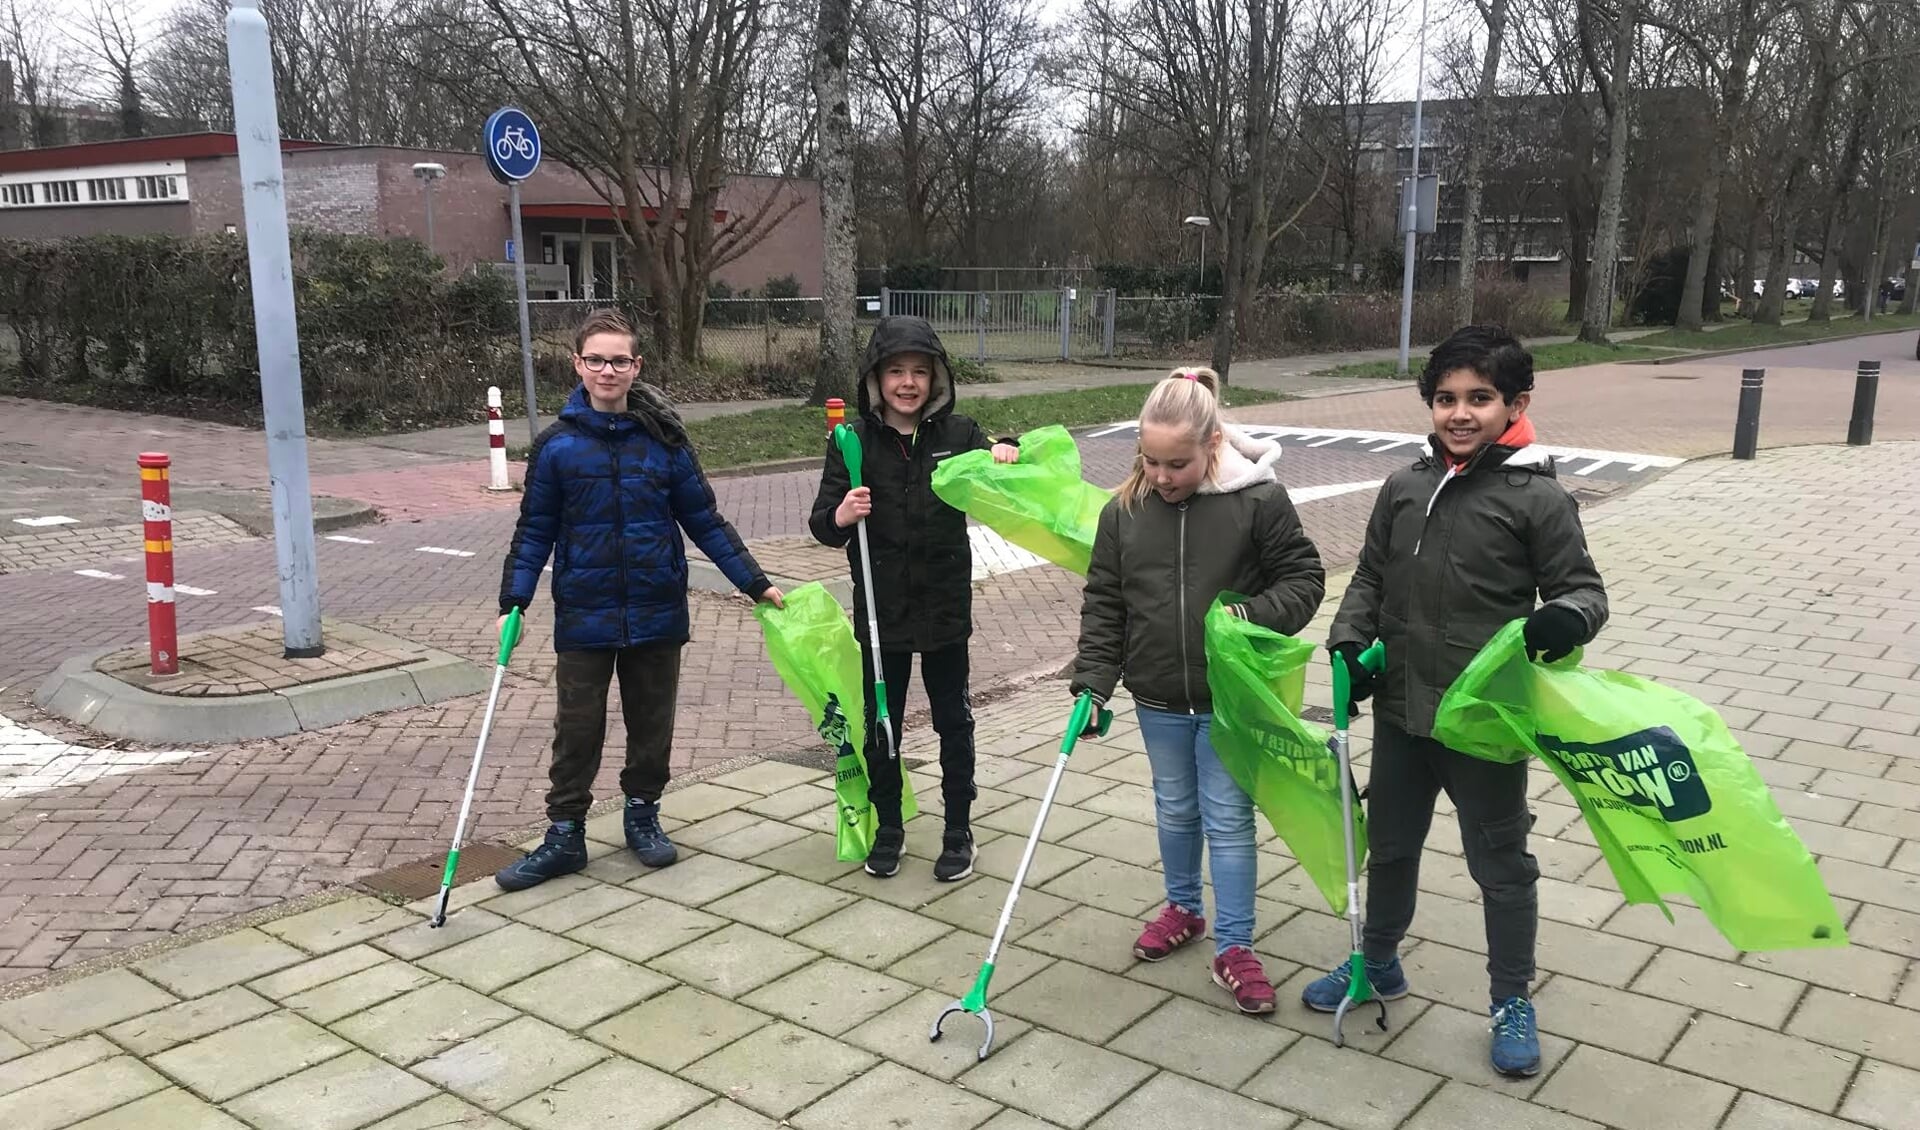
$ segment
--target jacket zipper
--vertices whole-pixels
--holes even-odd
[[[610,429],[607,444],[612,466],[612,482],[616,520],[616,536],[619,544],[621,587],[620,601],[621,635],[621,647],[630,646],[627,615],[629,587],[626,532],[622,494],[618,442],[618,434]]]
[[[1434,508],[1441,492],[1449,483],[1455,479],[1458,473],[1456,468],[1449,466],[1445,474],[1430,498],[1426,508],[1421,535],[1416,541],[1415,556],[1419,556],[1424,540],[1424,536],[1430,523]]]
[[[1184,502],[1179,505],[1178,568],[1177,584],[1179,628],[1183,686],[1187,711],[1190,716],[1196,714],[1191,690],[1189,652],[1187,634],[1188,623],[1186,594],[1187,586],[1185,563],[1185,533],[1188,504]]]

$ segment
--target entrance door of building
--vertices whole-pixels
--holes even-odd
[[[569,297],[575,300],[610,301],[617,295],[619,280],[619,258],[614,237],[568,234],[556,236],[560,260],[567,268],[569,279]]]

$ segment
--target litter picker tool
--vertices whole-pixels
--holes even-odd
[[[1355,1006],[1371,1002],[1378,1008],[1377,1025],[1382,1032],[1387,1029],[1387,1008],[1370,983],[1362,948],[1362,921],[1354,818],[1355,786],[1351,765],[1349,727],[1352,713],[1351,676],[1344,659],[1336,653],[1332,658],[1331,673],[1335,729],[1333,743],[1339,762],[1342,826],[1344,835],[1347,911],[1351,937],[1348,989],[1333,1016],[1333,1041],[1336,1047],[1344,1046],[1342,1027],[1346,1014]],[[1366,670],[1377,672],[1384,668],[1384,645],[1377,642],[1360,654],[1359,661]]]
[[[984,1023],[985,1037],[978,1051],[978,1059],[983,1061],[989,1055],[994,1035],[994,1021],[985,1001],[996,958],[1011,920],[1024,879],[1028,871],[1065,768],[1079,738],[1087,729],[1090,722],[1096,722],[1096,734],[1104,738],[1112,722],[1112,711],[1095,707],[1092,693],[1083,691],[1074,706],[1049,783],[1041,800],[1034,824],[1009,890],[987,953],[969,994],[944,1008],[929,1033],[929,1042],[938,1042],[943,1035],[942,1027],[949,1016],[961,1012],[979,1016]]]
[[[877,718],[876,723],[878,746],[890,761],[897,758],[889,712],[887,693],[882,667],[876,605],[877,595],[873,582],[868,536],[864,517],[855,524],[866,607],[871,675]],[[857,433],[850,425],[842,424],[833,428],[833,439],[841,454],[849,475],[851,488],[862,487],[863,446]]]
[[[503,678],[513,649],[520,637],[522,624],[522,609],[515,608],[507,616],[502,626],[496,668],[474,756],[457,822],[454,838],[445,867],[434,914],[429,923],[430,927],[437,928],[445,924],[451,891],[454,884],[461,846],[464,840],[472,801]]]

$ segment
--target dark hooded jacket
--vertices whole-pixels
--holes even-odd
[[[521,512],[503,570],[500,603],[502,612],[531,603],[550,554],[552,559],[556,651],[613,649],[651,642],[684,642],[689,638],[688,573],[682,529],[741,591],[758,598],[769,582],[731,525],[722,516],[679,417],[657,391],[635,382],[624,413],[606,414],[593,408],[583,387],[576,388],[554,424],[542,431],[529,455]]]
[[[974,420],[954,413],[954,385],[949,357],[930,323],[918,317],[896,316],[883,319],[872,333],[858,378],[858,418],[850,423],[862,440],[862,484],[871,489],[873,510],[866,520],[882,650],[927,652],[964,642],[971,635],[971,554],[965,516],[938,498],[931,487],[934,468],[948,458],[992,445]],[[833,515],[852,484],[838,448],[829,439],[821,482],[808,525],[820,544],[847,549],[855,606],[855,622],[863,639],[869,599],[863,584],[854,527],[838,528]],[[902,435],[883,421],[879,380],[885,360],[910,351],[933,357],[933,374],[920,424],[911,435]]]
[[[1540,447],[1498,442],[1483,447],[1458,468],[1445,459],[1436,436],[1428,456],[1390,476],[1376,497],[1361,555],[1329,634],[1329,645],[1385,643],[1387,663],[1374,688],[1378,716],[1416,735],[1430,735],[1440,699],[1470,661],[1504,624],[1532,613],[1537,600],[1564,606],[1582,617],[1590,641],[1607,620],[1608,604],[1602,580],[1589,554],[1575,501],[1557,480],[1552,458]]]

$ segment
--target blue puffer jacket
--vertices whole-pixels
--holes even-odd
[[[652,642],[685,642],[689,637],[686,555],[681,528],[741,591],[757,598],[768,586],[767,578],[719,510],[692,448],[671,409],[648,414],[649,402],[639,401],[626,413],[610,414],[593,409],[583,387],[576,388],[555,423],[540,434],[530,455],[521,512],[503,570],[500,611],[530,604],[550,554],[552,558],[556,651],[611,649]]]

